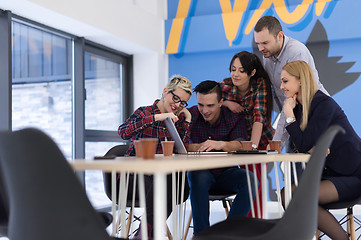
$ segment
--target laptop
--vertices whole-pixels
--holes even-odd
[[[277,150],[238,150],[236,151],[231,151],[232,154],[278,154]]]
[[[215,152],[214,151],[208,152],[188,152],[185,147],[174,124],[171,118],[169,116],[168,118],[164,120],[164,122],[173,140],[174,140],[176,149],[178,154],[198,155],[225,155],[229,153],[223,151]]]

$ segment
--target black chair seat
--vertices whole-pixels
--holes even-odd
[[[226,193],[224,194],[220,193],[222,194],[214,193],[210,192],[209,199],[211,201],[219,201],[226,200],[230,197],[236,194],[237,193]]]
[[[357,204],[361,202],[361,198],[356,199],[351,201],[341,202],[335,202],[323,205],[324,208],[327,209],[340,209],[352,207]]]
[[[196,236],[196,239],[238,239],[236,240],[249,239],[250,237],[259,236],[263,234],[261,233],[266,233],[272,229],[276,224],[279,220],[278,219],[270,220],[260,219],[256,218],[236,217],[232,217],[225,220],[214,225],[210,228],[206,229],[200,233],[200,238]],[[228,233],[225,235],[219,236],[219,234],[224,232]]]

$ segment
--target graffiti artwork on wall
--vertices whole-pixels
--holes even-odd
[[[187,76],[195,87],[201,80],[210,79],[220,81],[229,76],[228,68],[230,59],[235,53],[243,50],[252,51],[262,58],[253,39],[253,29],[259,18],[265,15],[272,15],[279,19],[286,35],[296,39],[306,44],[314,58],[321,82],[329,92],[343,108],[358,134],[361,135],[361,125],[358,120],[361,116],[361,111],[354,111],[355,93],[361,91],[361,47],[356,47],[361,45],[361,27],[356,23],[361,22],[361,17],[358,12],[361,7],[361,2],[349,0],[338,1],[334,0],[201,0],[168,0],[168,19],[165,24],[165,32],[166,52],[169,57],[169,75],[180,74]],[[270,189],[274,188],[272,179],[269,179]],[[189,104],[197,104],[193,96]],[[271,193],[270,198],[275,200],[275,195]],[[344,31],[347,24],[350,30]],[[272,171],[272,166],[268,171]]]

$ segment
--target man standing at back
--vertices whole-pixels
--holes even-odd
[[[319,89],[328,95],[328,93],[320,82],[319,79],[318,73],[315,66],[314,60],[310,52],[304,44],[296,40],[286,36],[282,31],[282,27],[278,19],[272,16],[265,16],[260,18],[256,24],[254,30],[254,38],[260,52],[262,52],[264,59],[264,63],[265,69],[269,75],[272,85],[274,100],[281,111],[285,97],[283,90],[280,89],[281,81],[281,72],[283,67],[286,63],[298,60],[302,60],[308,63],[312,69],[316,81]],[[283,147],[288,139],[289,135],[285,129],[286,124],[294,121],[294,119],[286,119],[282,110],[276,130],[273,140],[281,140],[281,146]]]
[[[220,86],[217,82],[208,80],[202,82],[195,87],[194,91],[197,97],[198,105],[188,109],[192,116],[190,142],[187,149],[189,151],[210,151],[215,150],[228,151],[238,150],[242,149],[241,141],[247,138],[246,126],[243,113],[233,113],[226,107],[222,107],[223,100]],[[246,172],[244,168],[234,167],[194,171],[188,172],[188,179],[190,190],[190,197],[193,215],[194,231],[195,237],[202,230],[210,226],[209,217],[209,191],[214,191],[237,194],[230,211],[228,217],[235,216],[246,216],[251,208],[249,199]],[[253,173],[249,171],[251,179],[253,179]],[[224,155],[224,162],[228,158]],[[256,192],[252,190],[254,198]],[[254,180],[250,183],[254,186]]]

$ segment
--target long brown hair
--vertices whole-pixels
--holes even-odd
[[[286,64],[283,68],[286,72],[300,80],[301,86],[301,92],[303,111],[301,122],[300,126],[302,131],[306,129],[308,122],[308,118],[311,102],[314,96],[318,89],[315,81],[311,67],[304,61],[294,61]]]
[[[271,116],[273,108],[273,99],[272,95],[271,82],[268,74],[264,68],[262,63],[260,59],[255,54],[245,51],[243,51],[236,54],[235,54],[231,60],[229,67],[229,71],[231,72],[232,70],[233,63],[237,57],[239,59],[242,65],[248,76],[251,76],[250,80],[250,86],[256,81],[260,78],[261,78],[265,81],[267,94],[267,101],[266,105],[267,109],[266,114],[266,122],[270,122],[271,120]],[[255,74],[252,77],[251,75],[253,70],[256,70]]]

